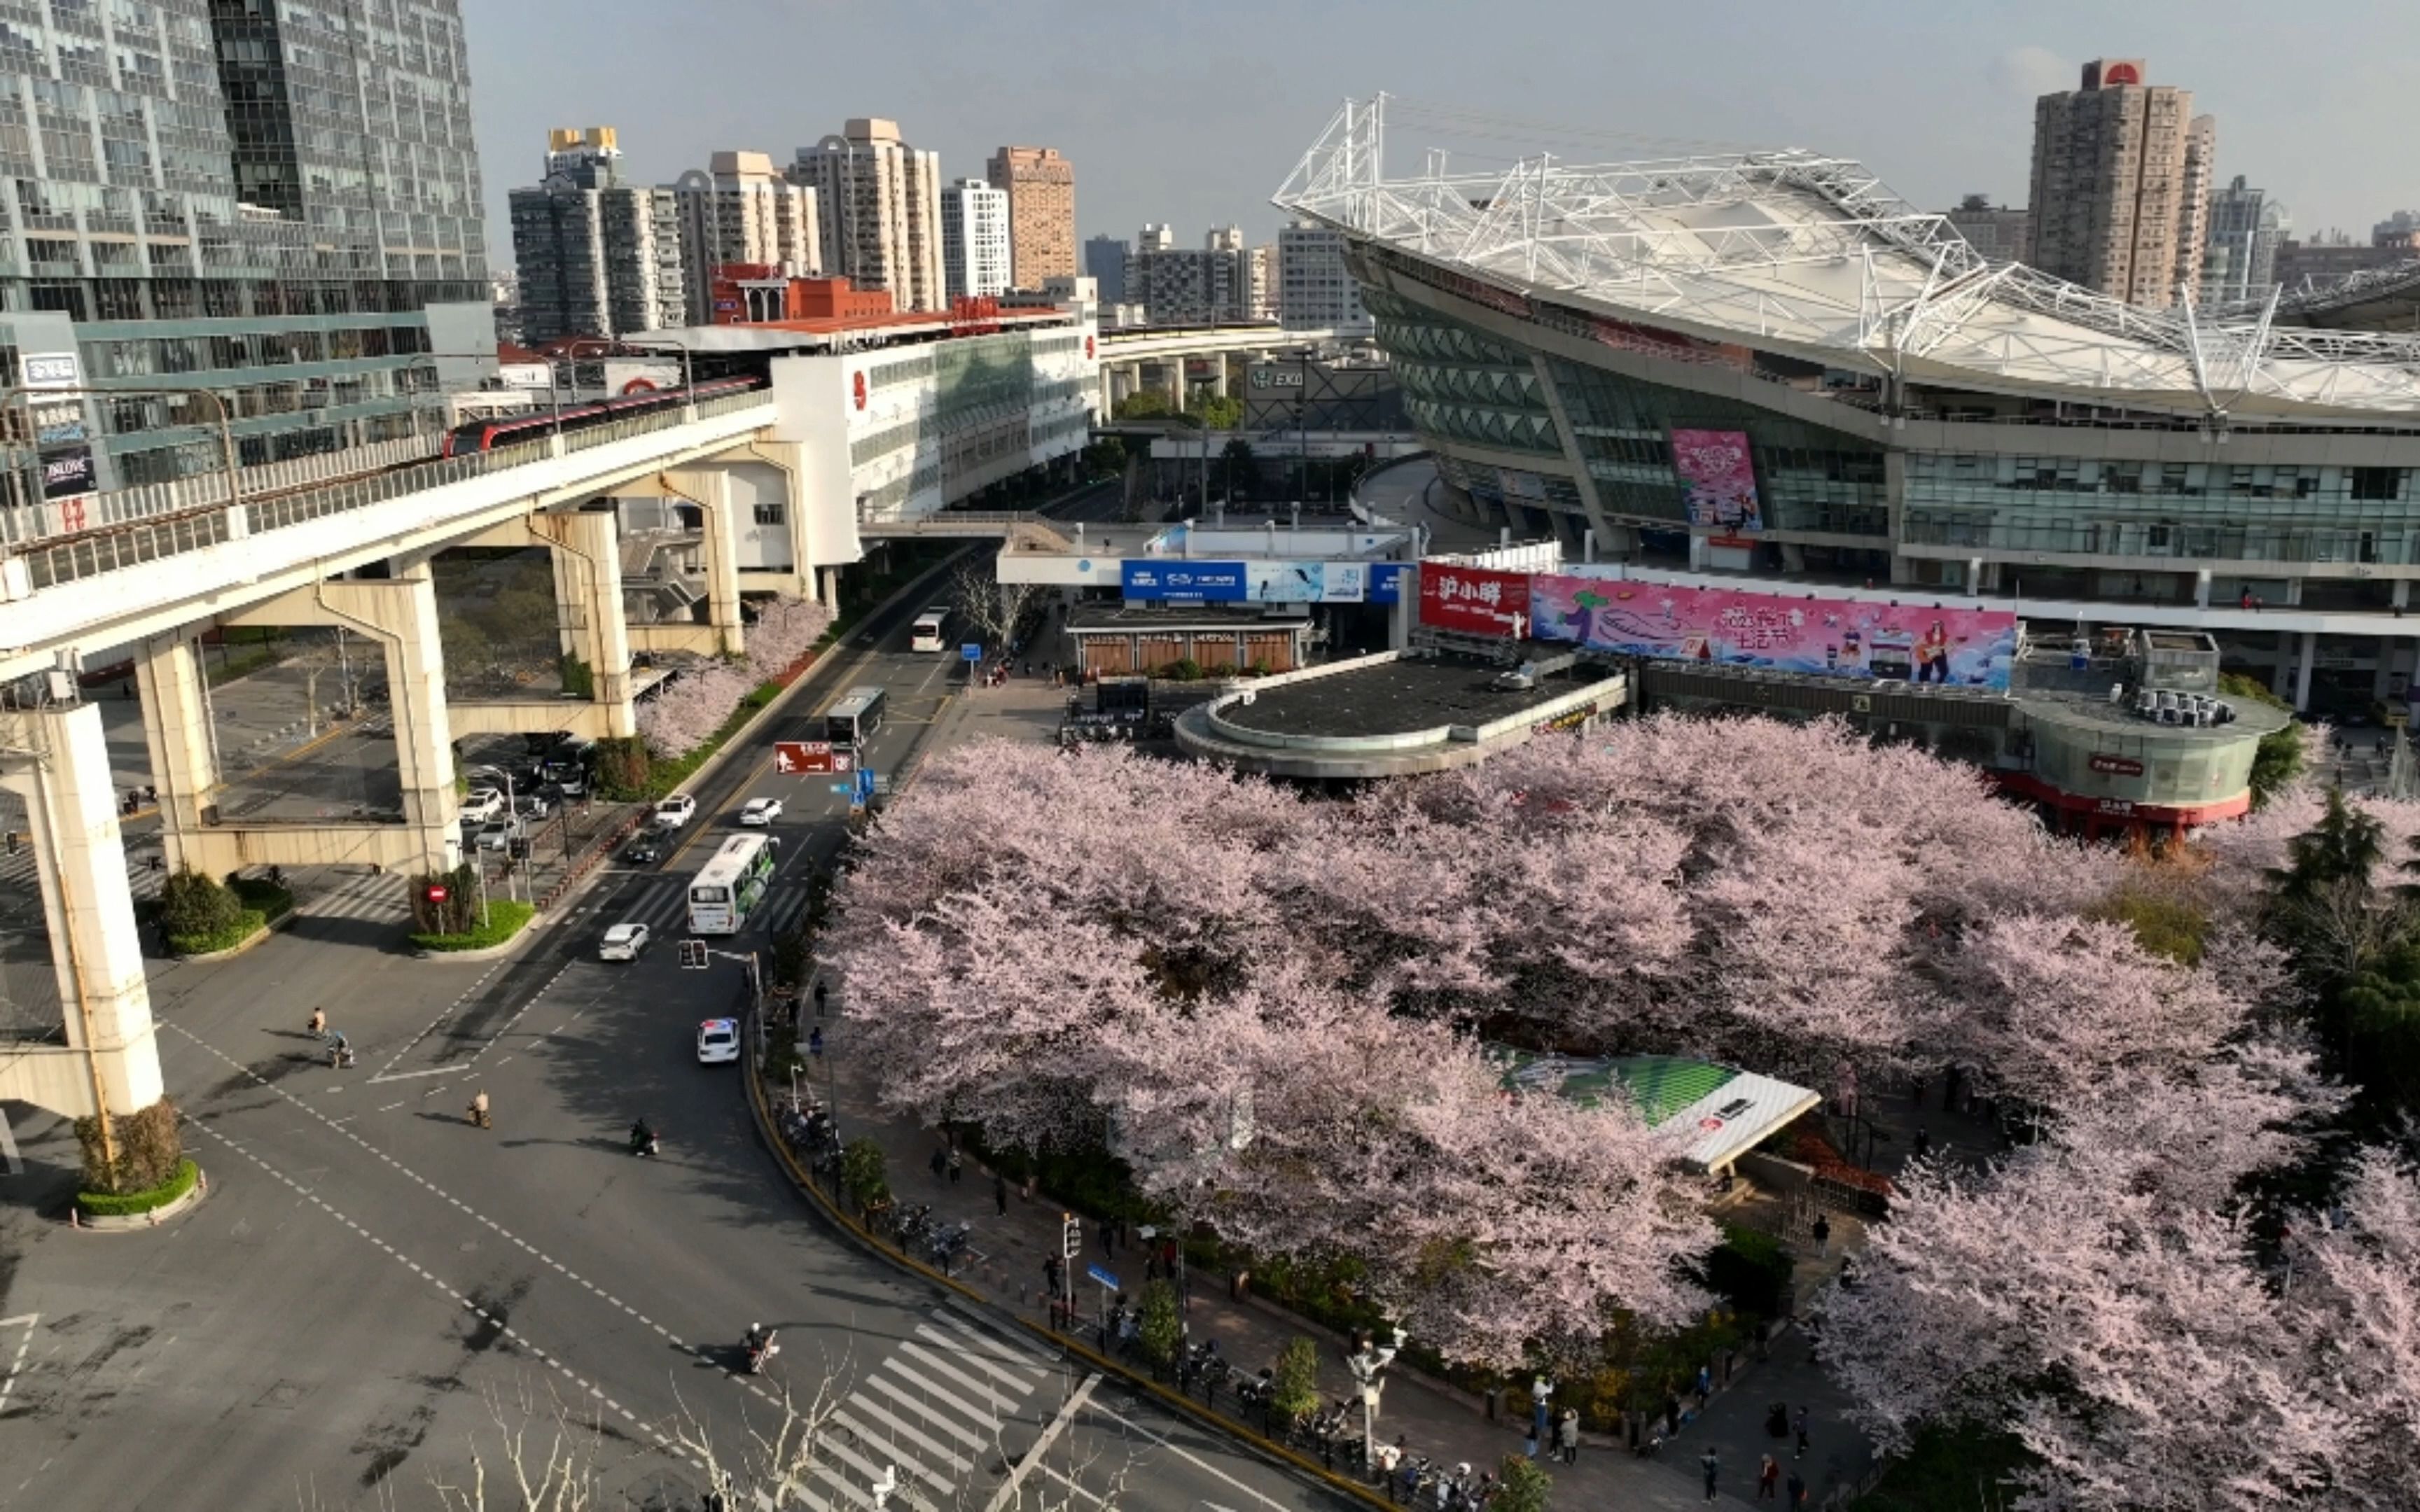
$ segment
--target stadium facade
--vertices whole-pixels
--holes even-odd
[[[2302,709],[2344,718],[2401,713],[2420,646],[2420,617],[2406,617],[2420,565],[2420,337],[2303,326],[2270,303],[2148,311],[1975,251],[1942,216],[1912,208],[1857,162],[1796,150],[1587,166],[1541,156],[1497,173],[1386,176],[1384,99],[1343,107],[1274,200],[1284,209],[1340,229],[1412,422],[1436,456],[1450,507],[1526,536],[1557,535],[1568,556],[1628,562],[1668,581],[1788,592],[1840,587],[2015,609],[2030,625],[2201,633],[2226,671],[2254,675]],[[1743,447],[1748,462],[1727,479],[1701,464],[1710,438]]]

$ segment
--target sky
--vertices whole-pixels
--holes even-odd
[[[1079,239],[1167,221],[1188,246],[1211,224],[1240,224],[1255,241],[1272,239],[1280,217],[1267,201],[1345,99],[1385,91],[1407,102],[1389,116],[1389,170],[1416,170],[1423,147],[1447,146],[1461,168],[1502,167],[1540,147],[1607,162],[1698,151],[1798,147],[1859,159],[1915,205],[1940,209],[1969,191],[2024,203],[2035,96],[2074,85],[2078,64],[2095,55],[2146,58],[2148,83],[2186,85],[2217,122],[2217,183],[2240,174],[2287,203],[2298,236],[2335,225],[2365,240],[2370,224],[2420,200],[2408,162],[2409,100],[2420,96],[2420,6],[2381,0],[1221,0],[1205,6],[1149,0],[463,0],[492,246],[509,260],[504,192],[537,179],[550,126],[615,125],[635,179],[665,183],[718,148],[759,148],[782,162],[855,116],[889,116],[911,146],[939,151],[944,177],[977,177],[1001,144],[1056,146],[1075,163]],[[1416,104],[1549,126],[1492,127],[1480,138],[1422,123]]]

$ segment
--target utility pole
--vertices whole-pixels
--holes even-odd
[[[1364,1465],[1374,1463],[1374,1422],[1383,1388],[1382,1374],[1405,1342],[1406,1335],[1400,1326],[1391,1331],[1391,1342],[1381,1346],[1366,1332],[1359,1336],[1357,1350],[1345,1360],[1358,1388],[1364,1417]]]

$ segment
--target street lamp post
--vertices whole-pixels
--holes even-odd
[[[1390,1342],[1381,1345],[1367,1332],[1360,1336],[1359,1348],[1345,1360],[1358,1389],[1364,1416],[1364,1466],[1374,1464],[1374,1421],[1383,1386],[1382,1374],[1405,1342],[1406,1335],[1401,1327],[1392,1329]]]

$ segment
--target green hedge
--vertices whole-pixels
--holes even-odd
[[[487,907],[488,923],[464,933],[412,933],[410,938],[414,947],[438,953],[481,949],[504,944],[526,927],[536,913],[535,905],[528,903],[506,900],[491,902]]]
[[[237,878],[231,885],[233,892],[246,908],[257,911],[266,921],[272,924],[293,910],[295,901],[290,889],[260,878]]]
[[[195,1163],[191,1158],[183,1158],[166,1180],[155,1187],[129,1194],[80,1193],[76,1202],[85,1215],[92,1217],[137,1215],[163,1207],[182,1197],[195,1185],[199,1173]]]
[[[234,949],[268,927],[268,917],[261,910],[248,907],[239,910],[233,922],[220,929],[191,934],[170,934],[167,938],[169,949],[176,954],[188,956],[212,953]]]

